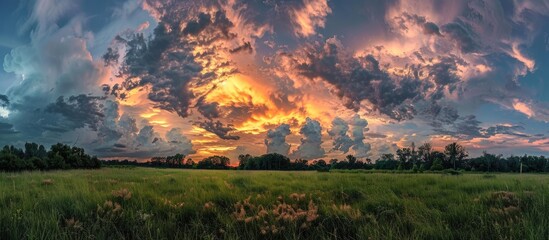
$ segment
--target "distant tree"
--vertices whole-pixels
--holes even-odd
[[[424,172],[426,168],[425,169],[425,164],[422,163],[420,166],[418,171],[421,173],[423,173]]]
[[[92,157],[85,153],[84,149],[76,147],[71,147],[67,145],[59,143],[52,145],[49,151],[46,151],[44,146],[33,143],[25,143],[24,150],[11,146],[4,146],[0,152],[0,170],[7,171],[36,170],[62,169],[89,168],[99,168],[102,164],[96,157]]]
[[[443,165],[442,164],[442,160],[440,158],[436,158],[433,162],[432,167],[431,165],[431,170],[435,171],[439,171],[444,169]]]
[[[384,161],[388,161],[395,160],[394,155],[389,153],[390,154],[384,154],[382,155],[380,160]]]
[[[216,156],[218,155],[214,156],[208,157],[202,160],[197,163],[197,168],[202,169],[226,169],[228,168],[230,163],[230,159],[224,156]]]
[[[418,166],[416,165],[418,164],[414,164],[412,168],[412,172],[417,173],[419,170]]]
[[[455,142],[454,143],[448,144],[445,148],[444,152],[451,163],[452,161],[454,170],[456,170],[456,162],[458,161],[462,161],[465,157],[469,156],[468,155],[464,147]]]
[[[400,165],[404,169],[406,168],[406,164],[409,162],[412,157],[412,152],[411,148],[401,148],[397,150],[396,154],[400,163],[399,167]]]
[[[356,163],[357,162],[357,158],[355,156],[351,155],[347,155],[346,158],[347,161],[352,165]]]
[[[195,164],[195,163],[192,158],[191,158],[187,159],[185,166],[186,165],[188,167],[192,168]]]
[[[242,154],[238,156],[239,162],[238,170],[239,169],[245,169],[246,166],[248,162],[251,158],[253,158],[254,157],[249,154]]]
[[[296,159],[292,164],[292,169],[295,170],[307,170],[308,168],[308,161],[304,159]]]
[[[430,162],[433,160],[431,154],[432,156],[432,147],[430,143],[423,143],[418,149],[418,155],[421,161],[422,160],[424,162]]]
[[[319,170],[327,169],[328,167],[327,168],[327,164],[323,159],[319,159],[321,160],[314,161],[312,165],[314,169]]]

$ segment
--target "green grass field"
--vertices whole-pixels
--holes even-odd
[[[401,174],[354,172],[267,172],[233,171],[180,170],[135,168],[104,168],[100,170],[80,170],[24,173],[0,173],[0,239],[304,239],[549,239],[549,175],[484,174],[468,174],[456,176],[436,174]]]

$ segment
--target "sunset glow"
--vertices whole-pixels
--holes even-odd
[[[475,156],[485,150],[505,154],[520,153],[543,154],[549,152],[549,87],[548,56],[549,6],[541,1],[509,1],[508,5],[495,1],[367,1],[302,0],[289,2],[269,1],[175,1],[139,0],[99,1],[93,9],[87,2],[76,8],[70,0],[39,0],[36,7],[12,3],[9,9],[21,11],[3,21],[26,23],[19,26],[1,27],[0,50],[3,69],[0,73],[0,144],[20,144],[27,141],[79,143],[90,152],[103,158],[123,158],[148,159],[154,156],[181,153],[196,159],[214,155],[228,155],[234,162],[239,154],[263,154],[272,151],[295,158],[326,159],[355,154],[361,159],[375,159],[398,148],[429,141],[438,149],[453,141],[460,141]],[[339,140],[355,147],[338,149]]]

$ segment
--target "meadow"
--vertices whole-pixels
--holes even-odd
[[[477,174],[469,173],[455,176],[436,173],[408,174],[382,173],[363,171],[316,172],[312,171],[300,172],[158,169],[152,168],[104,168],[97,170],[75,170],[42,172],[0,173],[0,239],[549,239],[549,175],[537,174]]]

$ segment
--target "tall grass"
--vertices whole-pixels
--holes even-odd
[[[22,173],[0,173],[0,239],[513,239],[549,239],[549,175],[523,175],[501,174],[492,175],[468,174],[456,176],[437,174],[398,174],[347,172],[278,172],[182,170],[134,168],[130,169],[105,168],[100,170],[81,170]]]

